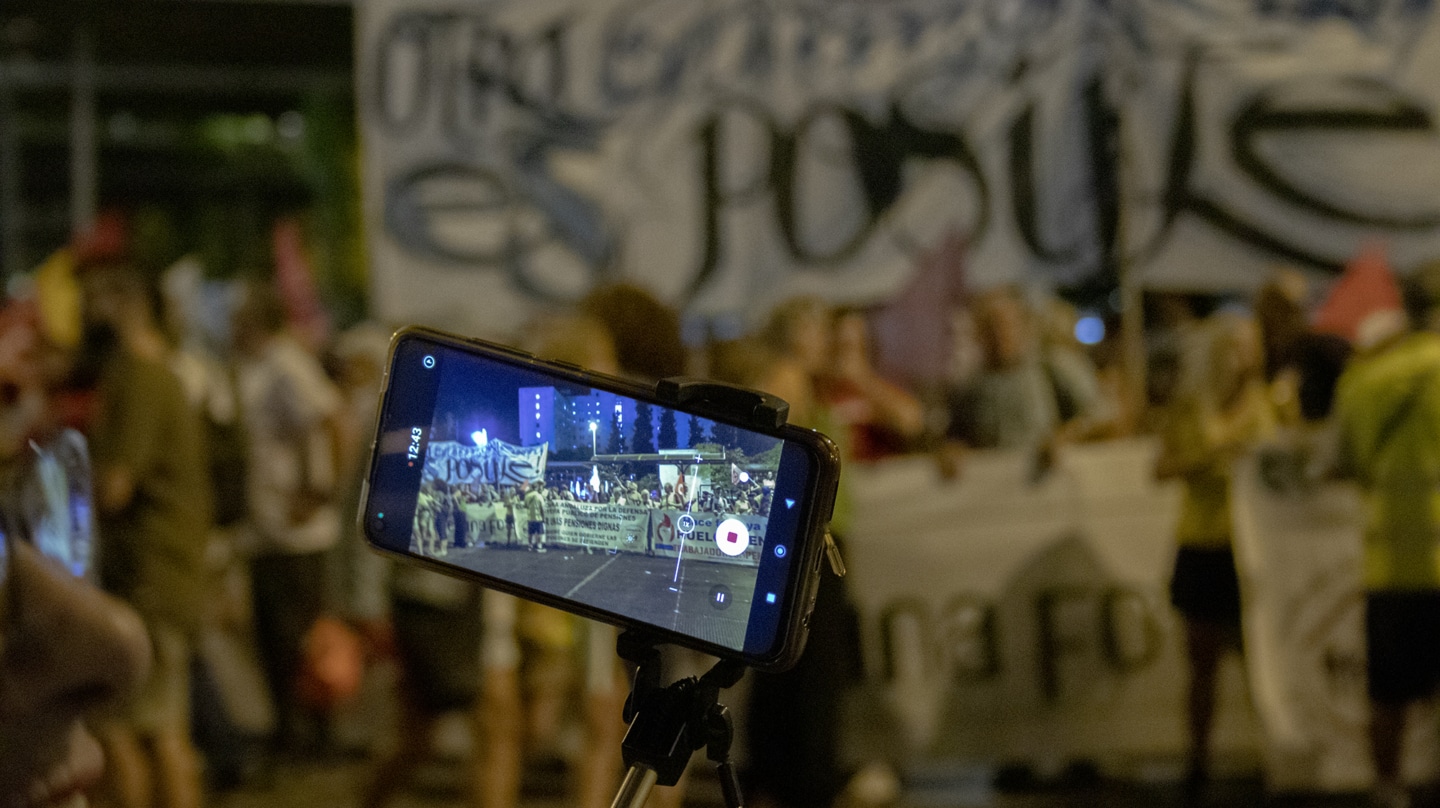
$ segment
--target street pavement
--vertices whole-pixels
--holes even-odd
[[[569,547],[551,547],[544,553],[498,545],[449,549],[438,561],[474,570],[568,600],[603,609],[642,623],[667,628],[737,649],[743,646],[752,605],[750,591],[754,587],[755,567],[690,558],[682,564],[675,559],[627,552],[613,553]],[[717,603],[716,591],[723,591],[728,597]]]
[[[910,782],[890,808],[1058,808],[1073,806],[1100,806],[1107,808],[1218,808],[1258,806],[1272,808],[1361,808],[1369,803],[1362,795],[1341,796],[1297,795],[1281,796],[1267,795],[1258,777],[1241,777],[1214,782],[1202,795],[1186,795],[1177,783],[1140,784],[1111,782],[1099,779],[999,788],[990,777],[977,777],[975,772],[956,772],[952,779],[932,778]],[[358,793],[369,768],[362,760],[331,764],[312,763],[281,766],[272,785],[220,794],[209,803],[216,808],[347,808],[358,804]],[[434,761],[418,772],[410,785],[391,803],[392,808],[463,808],[460,763],[453,761]],[[521,808],[558,808],[568,804],[562,780],[536,772],[528,773]],[[724,808],[717,782],[698,770],[686,799],[687,808]],[[1432,792],[1416,802],[1417,808],[1440,804]],[[846,808],[862,808],[853,803]]]

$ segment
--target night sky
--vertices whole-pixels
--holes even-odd
[[[456,440],[467,444],[472,434],[483,429],[489,438],[517,445],[525,445],[519,430],[519,392],[522,388],[553,387],[553,380],[540,373],[473,356],[454,350],[444,350],[440,356],[441,380],[437,391],[431,440]],[[677,436],[682,447],[693,445],[688,416],[678,413],[676,421]],[[653,426],[658,434],[661,413],[658,408],[652,412]],[[780,442],[778,438],[765,438],[763,442],[767,447]],[[714,429],[713,420],[699,419],[702,425]],[[576,386],[575,392],[583,394],[590,388]],[[630,440],[630,425],[626,423],[625,440]],[[449,431],[448,422],[453,417],[454,431]],[[604,423],[600,428],[607,431],[610,424]]]
[[[463,441],[473,432],[484,428],[490,438],[516,444],[521,443],[518,427],[518,392],[521,387],[545,386],[549,381],[539,374],[448,350],[443,355],[441,383],[437,393],[435,412],[437,426],[445,421],[447,414],[454,416],[457,422],[456,436]]]

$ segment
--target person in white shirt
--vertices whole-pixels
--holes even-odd
[[[257,284],[248,287],[232,321],[234,345],[239,363],[237,376],[241,412],[249,443],[247,491],[251,548],[251,581],[257,645],[276,710],[276,726],[272,741],[277,748],[296,747],[300,742],[297,723],[302,711],[295,698],[295,682],[301,667],[303,638],[325,608],[327,552],[336,544],[342,528],[337,501],[337,479],[347,445],[343,400],[337,388],[326,376],[317,358],[286,331],[283,305],[272,288]],[[317,726],[323,737],[324,716],[315,715]]]

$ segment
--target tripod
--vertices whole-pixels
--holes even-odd
[[[620,635],[616,648],[621,657],[638,665],[623,716],[630,725],[622,745],[622,756],[628,769],[610,808],[642,808],[654,785],[673,786],[678,782],[695,750],[706,747],[708,760],[715,762],[727,808],[743,808],[738,778],[729,756],[733,735],[733,722],[727,708],[717,702],[720,690],[734,685],[743,677],[745,666],[733,660],[720,660],[704,676],[684,678],[667,686],[661,685],[662,664],[657,642],[631,628]]]
[[[616,644],[620,657],[638,666],[624,709],[624,720],[630,725],[622,744],[622,756],[628,770],[610,808],[642,808],[654,785],[673,786],[678,782],[694,752],[705,746],[709,761],[715,762],[727,808],[743,808],[740,786],[730,753],[734,730],[731,714],[718,702],[719,692],[739,682],[746,666],[735,660],[720,660],[706,674],[662,685],[662,666],[658,640],[631,627],[621,634]],[[658,381],[655,392],[660,400],[697,412],[746,421],[759,430],[776,430],[787,422],[789,404],[770,394],[713,382],[679,377]]]

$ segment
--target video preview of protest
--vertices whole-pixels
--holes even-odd
[[[561,597],[618,612],[626,618],[680,631],[736,649],[743,647],[756,574],[774,494],[782,441],[597,389],[522,386],[524,378],[455,354],[445,364],[412,529],[411,551]],[[773,602],[779,593],[759,593]]]

